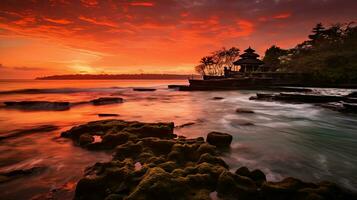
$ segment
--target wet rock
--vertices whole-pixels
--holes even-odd
[[[254,124],[253,122],[243,119],[234,119],[232,120],[231,121],[231,125],[234,126],[238,126],[236,125],[241,126],[253,126]]]
[[[10,138],[19,137],[23,135],[31,134],[36,133],[45,132],[49,132],[54,131],[59,129],[59,127],[52,125],[42,125],[37,127],[26,129],[15,130],[5,134],[0,135],[0,141],[6,139]]]
[[[288,93],[270,94],[258,93],[257,92],[256,97],[249,98],[252,100],[256,100],[275,101],[280,101],[292,103],[322,103],[337,102],[342,101],[346,99],[344,96],[321,95],[313,94],[306,94],[292,93]]]
[[[33,110],[42,111],[40,110],[47,111],[62,111],[69,110],[70,108],[70,103],[68,102],[59,102],[41,101],[6,101],[8,102],[4,102],[6,108],[16,109],[25,110]]]
[[[181,128],[194,125],[196,123],[192,122],[188,122],[190,123],[186,123],[175,127],[176,128]]]
[[[156,89],[154,88],[133,88],[133,91],[145,92],[146,91],[156,91]]]
[[[266,177],[264,173],[261,170],[257,169],[255,170],[254,170],[250,173],[249,177],[254,181],[260,185],[264,182],[266,181]]]
[[[173,127],[173,124],[153,124],[115,120],[104,120],[89,123],[72,129],[63,135],[71,138],[84,137],[87,133],[91,136],[95,135],[104,138],[99,144],[103,147],[115,148],[113,158],[110,162],[97,163],[86,169],[84,176],[77,184],[75,195],[75,200],[90,199],[102,199],[151,200],[164,199],[173,200],[182,199],[203,200],[210,199],[211,194],[215,193],[218,198],[223,200],[240,199],[246,200],[293,199],[299,200],[337,197],[332,199],[354,199],[354,196],[341,190],[336,186],[328,183],[312,184],[289,178],[277,183],[267,182],[264,173],[259,170],[250,171],[245,167],[238,169],[235,174],[231,173],[227,164],[219,157],[215,146],[205,142],[203,137],[188,139],[184,137],[177,138],[169,136],[173,132],[167,132],[163,135],[155,133],[156,137],[143,137],[141,127],[152,126],[156,127],[148,130],[156,130],[159,126]],[[221,145],[229,146],[232,139],[231,135],[214,132],[221,137],[214,137],[213,141]],[[109,143],[116,140],[121,142]],[[95,145],[96,141],[88,145]]]
[[[236,170],[235,174],[246,177],[250,178],[252,180],[259,186],[266,181],[266,177],[264,173],[260,170],[258,169],[251,171],[246,167],[240,167],[240,168]]]
[[[357,99],[357,92],[355,92],[357,91],[353,92],[347,95],[347,97],[356,97]]]
[[[171,89],[179,89],[180,87],[184,87],[187,85],[168,85],[168,88]]]
[[[228,148],[230,145],[233,139],[232,135],[226,133],[214,132],[209,132],[207,136],[207,142],[212,145],[219,147],[223,147]]]
[[[170,153],[170,152],[172,148],[175,143],[175,141],[170,140],[166,139],[152,138],[144,138],[140,141],[142,141],[144,146],[147,147],[151,148],[155,153],[160,154],[166,154]]]
[[[34,167],[27,169],[20,169],[7,172],[0,172],[0,184],[3,183],[8,182],[21,177],[37,174],[42,172],[48,168],[41,166],[43,167]]]
[[[95,141],[93,140],[95,140],[93,136],[89,134],[82,134],[79,138],[79,143],[82,147],[83,146],[87,145],[93,142]]]
[[[285,87],[275,87],[272,89],[276,90],[280,90],[286,92],[305,92],[303,93],[313,92],[313,90],[308,88],[301,88]]]
[[[136,138],[155,137],[163,139],[175,138],[177,136],[173,133],[174,123],[144,123],[132,121],[128,121],[109,119],[111,120],[103,120],[90,122],[86,124],[74,127],[67,131],[61,133],[61,137],[71,138],[79,145],[79,139],[82,134],[89,134],[93,136],[101,136],[103,140],[91,146],[94,150],[95,148],[102,149],[114,148],[116,144],[121,144],[127,141],[127,138]]]
[[[142,151],[143,149],[141,145],[137,143],[135,143],[131,141],[130,141],[126,143],[118,146],[116,147],[114,157],[115,158],[119,160],[122,160],[128,157],[130,157],[134,158],[139,155]]]
[[[235,173],[236,174],[241,176],[250,177],[250,170],[246,167],[241,167],[237,169]]]
[[[236,111],[238,113],[244,113],[251,114],[256,113],[254,111],[247,109],[241,108],[237,108]]]
[[[105,113],[101,113],[97,115],[100,117],[115,117],[119,116],[119,114],[115,114]]]
[[[257,192],[257,188],[254,182],[250,179],[249,178],[230,173],[229,171],[225,171],[220,175],[218,180],[217,187],[218,196],[224,199],[258,199],[259,193]]]
[[[228,169],[229,168],[228,166],[222,159],[212,155],[208,153],[204,153],[206,154],[202,154],[199,159],[197,163],[199,164],[201,163],[205,163],[203,162],[209,163],[215,165],[219,165],[224,167]]]
[[[117,146],[118,145],[125,144],[129,139],[129,134],[125,133],[117,133],[115,134],[104,134],[106,135],[102,136],[102,140],[101,142],[106,148],[107,149],[111,149]]]
[[[275,96],[274,98],[275,100],[292,102],[303,103],[319,103],[336,102],[344,100],[344,97],[342,96],[323,95],[296,94],[284,93],[280,93],[280,94]]]
[[[260,100],[269,101],[273,101],[275,96],[275,94],[267,93],[257,93],[256,96],[250,97],[249,100]]]
[[[345,109],[342,103],[339,103],[334,102],[330,103],[326,103],[320,104],[318,105],[324,108],[327,108],[331,110],[342,112],[345,110]]]
[[[208,153],[214,155],[216,154],[216,147],[213,145],[207,144],[209,143],[204,143],[202,144],[201,144],[197,150],[198,153],[202,155],[203,154]]]
[[[110,104],[123,103],[123,99],[118,97],[103,97],[89,101],[94,105],[105,105]]]
[[[355,103],[343,103],[344,111],[348,112],[357,113],[357,104]]]

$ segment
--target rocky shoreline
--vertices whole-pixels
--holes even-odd
[[[174,123],[151,123],[131,122],[111,119],[91,122],[73,128],[62,133],[61,136],[72,139],[75,144],[90,150],[109,150],[113,152],[113,157],[111,161],[102,163],[97,163],[85,169],[84,177],[77,184],[74,199],[80,200],[84,199],[93,200],[102,199],[109,200],[124,199],[129,200],[136,199],[194,199],[198,200],[215,199],[227,200],[236,199],[260,199],[264,200],[273,199],[317,199],[357,199],[357,195],[329,182],[313,183],[307,183],[297,179],[289,177],[279,182],[271,182],[267,181],[264,173],[258,169],[251,171],[245,167],[241,167],[234,173],[230,171],[228,166],[220,157],[223,151],[227,151],[232,140],[232,135],[216,132],[209,133],[206,140],[202,137],[190,139],[174,134]]]
[[[250,100],[265,101],[274,101],[299,104],[300,103],[309,103],[333,110],[346,113],[357,113],[357,92],[352,93],[344,96],[340,95],[323,95],[307,93],[257,93],[256,95],[249,98]]]

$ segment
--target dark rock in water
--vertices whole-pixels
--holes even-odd
[[[258,199],[259,195],[258,188],[255,183],[254,181],[247,177],[237,175],[232,173],[228,171],[224,171],[226,172],[221,173],[218,179],[217,186],[217,191],[220,198],[225,199]]]
[[[294,94],[284,93],[280,93],[280,94],[275,96],[274,99],[276,100],[292,102],[303,103],[321,103],[332,102],[336,102],[344,100],[344,97],[342,96],[321,95],[317,95],[299,94]]]
[[[7,108],[10,108],[24,110],[41,110],[48,111],[46,110],[53,111],[62,111],[69,110],[70,108],[70,103],[68,102],[58,102],[40,101],[9,101],[4,103]]]
[[[154,88],[133,88],[133,91],[141,91],[139,92],[148,91],[156,91],[156,89]]]
[[[216,100],[221,100],[225,98],[223,97],[214,97],[211,99]]]
[[[274,183],[272,182],[267,182],[263,184],[261,188],[261,192],[263,196],[269,197],[269,199],[291,199],[292,195],[297,199],[301,200],[310,199],[334,199],[338,200],[349,199],[355,199],[357,198],[356,194],[350,193],[352,192],[345,191],[334,184],[329,182],[322,182],[318,184],[310,183],[306,183],[294,178],[289,177],[279,182]]]
[[[242,176],[247,177],[256,182],[257,185],[262,185],[262,183],[266,182],[266,177],[264,173],[260,170],[258,169],[251,171],[246,167],[242,167],[238,169],[237,169],[235,173],[236,174]]]
[[[357,99],[357,91],[355,92],[353,92],[347,95],[347,97],[356,97]]]
[[[49,132],[54,131],[59,129],[59,127],[52,125],[43,125],[41,126],[28,129],[25,129],[15,130],[5,134],[0,135],[0,140],[16,137],[17,137],[28,134],[43,132]]]
[[[261,93],[257,93],[256,96],[253,96],[248,99],[251,100],[260,100],[269,101],[273,101],[275,96],[275,94]]]
[[[82,134],[79,138],[79,144],[82,146],[88,145],[89,144],[93,142],[94,142],[95,139],[92,135],[88,134]]]
[[[226,133],[214,132],[209,132],[207,136],[207,142],[212,145],[219,147],[225,147],[225,148],[229,147],[231,143],[233,138],[232,135]]]
[[[174,124],[172,123],[144,123],[132,121],[132,122],[120,120],[110,120],[102,120],[98,121],[90,122],[86,124],[74,127],[67,131],[61,133],[61,137],[67,137],[73,139],[78,145],[92,149],[111,149],[118,145],[126,142],[129,138],[136,139],[148,137],[156,137],[166,139],[177,137],[173,134]],[[82,135],[89,135],[93,137],[96,136],[100,136],[102,139],[102,141],[94,143],[94,141],[87,136],[83,138],[85,142],[80,142]]]
[[[181,128],[193,125],[196,123],[192,122],[188,122],[190,123],[186,123],[181,125],[176,126],[175,128]]]
[[[256,97],[251,97],[250,100],[255,100],[276,101],[280,101],[294,103],[321,103],[338,102],[347,99],[343,96],[322,95],[308,94],[287,93],[271,94],[257,93]]]
[[[343,107],[346,109],[343,111],[357,113],[357,104],[355,103],[343,103]]]
[[[171,89],[179,89],[180,87],[184,87],[187,85],[168,85],[168,88]]]
[[[101,113],[97,115],[100,117],[116,117],[120,115],[118,114],[113,114],[105,113]]]
[[[264,182],[266,181],[266,177],[264,173],[260,170],[258,169],[256,169],[252,171],[249,176],[250,178],[260,185]]]
[[[344,100],[344,102],[349,103],[357,103],[357,98],[355,97],[346,97]]]
[[[244,113],[251,114],[256,113],[254,111],[247,109],[241,108],[237,108],[236,111],[238,113]]]
[[[88,141],[93,140],[83,134],[98,135],[103,139],[100,144],[108,149],[114,149],[114,155],[112,161],[101,163],[97,163],[90,167],[86,168],[84,177],[77,183],[74,200],[85,199],[120,199],[133,200],[182,199],[202,200],[211,199],[210,194],[216,190],[218,198],[223,200],[238,199],[248,200],[293,199],[300,200],[321,197],[317,199],[355,199],[354,194],[349,193],[330,183],[311,184],[295,179],[287,179],[277,183],[266,182],[264,173],[258,170],[250,172],[248,168],[240,168],[235,174],[230,172],[227,164],[218,155],[216,147],[204,142],[203,137],[187,139],[183,137],[173,137],[173,124],[169,123],[163,124],[153,123],[129,122],[117,120],[102,120],[75,127],[68,131],[63,133],[62,136],[74,139],[82,137]],[[213,142],[222,141],[218,144],[230,145],[232,138],[229,134],[216,133]],[[143,129],[139,127],[152,127]],[[89,146],[96,144],[92,142]]]
[[[48,168],[44,167],[32,167],[34,168],[25,169],[21,169],[15,170],[8,172],[0,172],[0,184],[2,183],[11,181],[17,178],[18,178],[31,175],[37,174],[42,172],[46,169]]]
[[[241,126],[252,126],[255,124],[252,122],[247,120],[241,119],[235,119],[231,120],[231,125],[234,126],[238,126],[236,125]]]
[[[246,167],[242,167],[238,168],[235,172],[235,174],[242,176],[249,177],[250,177],[250,172],[248,168]]]
[[[123,101],[123,99],[118,97],[103,97],[101,98],[96,99],[92,100],[91,99],[91,103],[94,105],[104,105],[111,104],[122,103]]]
[[[331,103],[327,103],[317,104],[320,106],[324,108],[327,108],[332,110],[339,111],[343,109],[344,109],[343,105],[342,103],[332,102]]]
[[[278,90],[286,92],[311,92],[314,90],[306,88],[302,88],[286,87],[274,87],[274,90]]]
[[[118,145],[125,144],[129,139],[129,134],[125,133],[111,133],[109,134],[105,134],[103,137],[102,135],[102,139],[101,143],[108,149],[114,148]]]

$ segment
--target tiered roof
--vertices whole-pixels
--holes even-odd
[[[233,63],[235,65],[240,65],[244,64],[253,65],[260,65],[264,63],[261,60],[257,59],[259,56],[258,54],[254,53],[255,51],[250,47],[243,52],[246,52],[240,55],[241,58]]]

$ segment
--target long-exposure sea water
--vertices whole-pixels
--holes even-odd
[[[85,168],[97,162],[110,160],[111,156],[109,152],[91,152],[75,146],[70,140],[59,137],[61,132],[74,126],[91,121],[105,119],[97,117],[99,113],[118,114],[117,119],[150,122],[174,122],[177,127],[175,130],[176,134],[191,137],[205,136],[210,130],[231,133],[234,138],[230,151],[224,154],[224,159],[233,171],[242,165],[252,169],[260,169],[267,174],[268,180],[276,181],[289,176],[297,177],[305,181],[318,182],[324,180],[335,182],[351,190],[357,191],[357,115],[337,112],[310,104],[298,104],[252,101],[248,98],[259,91],[210,91],[184,92],[166,88],[168,84],[186,84],[186,80],[121,80],[69,81],[13,80],[9,81],[0,81],[0,102],[30,100],[82,102],[101,97],[120,97],[124,99],[124,103],[99,106],[89,104],[78,104],[65,111],[25,111],[0,107],[0,137],[21,130],[47,125],[59,126],[58,130],[47,132],[34,132],[0,140],[0,172],[31,168],[37,166],[46,167],[42,172],[0,184],[0,189],[3,199],[22,199],[39,198],[44,194],[51,192],[60,198],[71,198],[76,183],[82,175]],[[348,94],[352,90],[340,89],[324,89],[314,88],[315,92],[331,94]],[[145,92],[133,91],[132,87],[150,87],[158,90]],[[254,110],[253,114],[237,113],[236,108]],[[224,97],[219,101],[213,97]],[[191,125],[179,127],[187,123]]]

